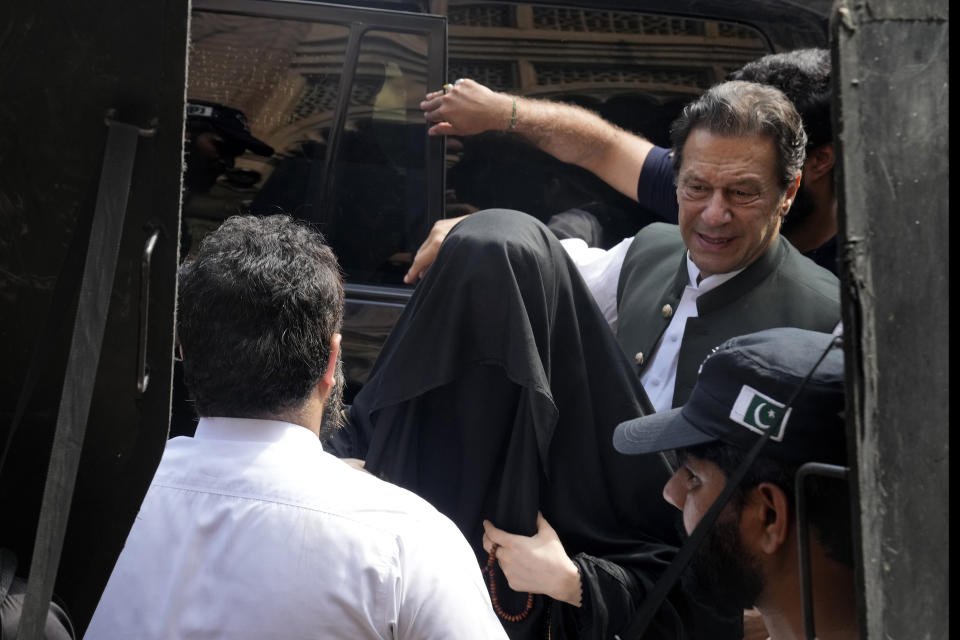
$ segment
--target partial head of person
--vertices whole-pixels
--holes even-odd
[[[679,226],[691,258],[703,277],[739,271],[751,265],[777,240],[782,219],[790,208],[800,183],[807,139],[800,117],[790,100],[778,89],[750,82],[732,81],[715,85],[698,99],[686,106],[671,128],[679,210]]]
[[[335,256],[321,234],[283,215],[265,217],[233,216],[202,240],[198,252],[182,264],[179,270],[177,333],[183,357],[184,379],[199,416],[276,419],[303,425],[325,437],[339,424],[343,377],[339,351],[344,302],[342,276]]]
[[[252,135],[245,115],[242,111],[214,102],[189,99],[186,108],[186,160],[185,185],[190,192],[204,192],[210,189],[220,175],[234,166],[235,159],[247,151],[263,156],[271,156],[274,152],[272,147]]]
[[[821,48],[809,48],[768,55],[747,64],[727,76],[727,80],[740,80],[769,85],[780,89],[792,102],[800,115],[808,138],[804,168],[804,178],[788,216],[785,218],[782,231],[788,234],[811,215],[819,204],[815,192],[819,179],[824,179],[824,186],[832,190],[833,170],[835,162],[831,113],[832,88],[831,83],[831,62],[828,50]]]
[[[757,441],[768,431],[771,435],[682,576],[688,588],[727,612],[757,606],[766,617],[782,614],[800,624],[798,541],[795,511],[795,484],[798,467],[810,461],[842,466],[847,464],[844,412],[844,376],[842,351],[831,334],[780,327],[727,340],[704,361],[691,397],[684,406],[622,423],[615,431],[614,445],[621,453],[638,454],[675,450],[679,467],[664,487],[664,498],[682,512],[683,531],[690,535]],[[848,490],[844,481],[813,476],[805,482],[816,594],[837,596],[817,614],[830,614],[829,608],[843,602],[854,619],[851,518]],[[827,631],[833,622],[818,623],[817,631]],[[856,624],[847,618],[842,624]]]

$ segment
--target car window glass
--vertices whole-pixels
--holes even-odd
[[[351,281],[400,284],[426,231],[426,125],[418,105],[426,91],[427,63],[427,41],[423,35],[382,30],[368,30],[361,36],[359,56],[333,182],[333,208],[325,233],[337,250],[342,266]]]
[[[350,29],[344,24],[198,12],[192,18],[188,101],[241,111],[254,141],[270,146],[271,154],[239,139],[244,136],[211,126],[202,118],[189,118],[187,150],[183,217],[184,251],[195,250],[201,238],[230,215],[286,213],[316,224],[336,251],[348,282],[402,284],[402,278],[427,230],[426,126],[418,105],[427,88],[428,48],[426,35],[371,28],[362,32],[343,125],[325,203],[320,202],[327,153],[345,67]],[[201,144],[215,134],[209,145]]]
[[[201,180],[191,181],[191,165],[202,164],[201,151],[189,143],[192,128],[203,130],[208,123],[188,121],[183,213],[184,229],[194,250],[204,234],[219,225],[227,216],[240,213],[284,213],[309,218],[312,204],[308,187],[313,162],[322,159],[336,101],[348,31],[344,25],[200,12],[192,16],[187,98],[192,101],[200,100],[239,110],[245,115],[252,136],[273,148],[273,154],[264,156],[245,148],[237,158],[219,159],[221,172],[209,187]],[[218,135],[229,140],[232,136],[219,131]]]

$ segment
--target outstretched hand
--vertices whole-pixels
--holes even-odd
[[[403,280],[406,284],[411,284],[422,278],[429,266],[433,263],[444,240],[454,226],[466,216],[438,220],[433,226],[426,239],[419,248],[409,269]]]
[[[510,124],[513,107],[513,98],[506,94],[498,93],[470,79],[459,79],[445,90],[441,90],[428,93],[420,104],[426,120],[434,124],[428,130],[429,135],[472,135],[493,130],[506,130]]]
[[[579,569],[567,555],[556,532],[538,511],[536,535],[529,537],[508,533],[495,527],[490,521],[484,520],[483,548],[489,553],[497,545],[496,557],[511,589],[515,591],[545,594],[554,599],[580,607],[582,592]]]

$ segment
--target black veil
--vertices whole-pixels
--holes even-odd
[[[488,519],[501,529],[524,535],[535,535],[538,508],[557,532],[565,548],[581,569],[589,616],[621,618],[601,599],[603,586],[590,595],[588,582],[611,581],[630,609],[668,565],[679,543],[675,525],[678,514],[660,495],[670,472],[658,456],[625,456],[614,451],[611,437],[618,422],[653,411],[638,379],[576,269],[553,234],[536,219],[516,211],[490,210],[471,214],[452,230],[385,344],[367,382],[351,405],[346,426],[326,446],[342,457],[364,457],[369,472],[421,495],[456,523],[484,564],[482,519]],[[512,637],[541,637],[551,606],[548,598],[538,596],[533,614],[526,621],[504,625]],[[525,596],[510,592],[500,574],[499,600],[511,614],[524,608]],[[684,637],[672,632],[655,637]]]

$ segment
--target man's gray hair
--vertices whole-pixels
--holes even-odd
[[[715,135],[734,137],[757,136],[768,136],[773,140],[777,156],[777,177],[782,192],[801,170],[804,162],[807,139],[799,114],[784,93],[773,87],[745,81],[729,81],[714,86],[699,98],[686,106],[670,128],[674,154],[674,172],[678,174],[682,163],[684,145],[690,133],[695,129],[703,129]]]

